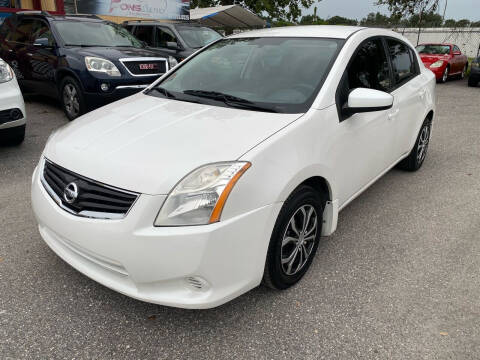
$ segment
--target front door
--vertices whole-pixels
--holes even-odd
[[[392,145],[395,139],[394,123],[391,118],[392,109],[380,111],[359,113],[348,116],[342,115],[340,109],[340,121],[337,142],[338,146],[334,153],[335,163],[339,170],[338,184],[340,207],[344,204],[390,166],[395,160],[396,155]],[[389,63],[382,39],[377,37],[366,40],[360,45],[349,64],[345,72],[340,85],[337,98],[339,109],[346,105],[349,93],[356,88],[369,88],[389,92],[392,86],[392,78]]]
[[[31,42],[30,41],[28,48],[30,81],[32,90],[41,94],[52,96],[57,96],[57,87],[55,81],[55,71],[58,65],[58,60],[55,39],[47,23],[41,20],[34,20]],[[44,45],[46,42],[47,46]]]

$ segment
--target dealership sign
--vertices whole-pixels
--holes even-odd
[[[78,13],[87,14],[106,15],[122,17],[129,17],[153,19],[188,20],[190,19],[190,0],[77,0],[77,9]]]

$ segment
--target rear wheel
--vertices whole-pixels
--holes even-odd
[[[275,289],[285,289],[297,283],[306,273],[312,262],[318,246],[322,228],[323,210],[325,206],[325,198],[311,187],[306,185],[301,185],[292,193],[284,204],[277,219],[270,241],[263,278],[263,284]]]
[[[464,79],[468,68],[468,61],[462,70],[461,75],[460,74],[461,79]]]
[[[448,79],[449,73],[449,66],[447,66],[444,71],[440,80],[438,81],[441,83],[446,83]]]
[[[61,82],[60,88],[61,92],[61,98],[64,112],[70,121],[76,118],[85,113],[85,103],[80,85],[78,83],[74,78],[67,76]]]
[[[23,126],[19,126],[0,130],[0,144],[13,145],[17,145],[21,144],[24,140],[25,136],[25,132],[26,126],[22,125]]]
[[[427,152],[430,138],[431,128],[431,120],[427,118],[423,123],[414,146],[409,155],[398,164],[398,168],[408,171],[417,171],[422,165],[425,159]]]
[[[472,87],[476,87],[478,83],[478,78],[473,78],[475,77],[470,76],[468,80],[468,86]]]

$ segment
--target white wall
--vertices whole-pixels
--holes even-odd
[[[468,57],[475,57],[480,45],[480,28],[426,28],[421,30],[420,39],[419,43],[451,43],[456,44]],[[412,28],[408,28],[404,29],[400,28],[395,30],[400,33],[401,33],[411,41],[415,46],[417,42],[418,29]]]

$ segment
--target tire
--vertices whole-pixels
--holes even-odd
[[[25,132],[26,126],[22,125],[23,126],[19,126],[0,130],[0,144],[13,145],[20,145],[24,140],[25,136]]]
[[[475,87],[477,86],[479,81],[478,79],[471,76],[470,76],[468,80],[468,86],[471,87]]]
[[[86,112],[86,107],[82,89],[77,80],[69,76],[64,77],[60,84],[60,94],[62,107],[67,117],[70,121],[80,116]]]
[[[431,129],[432,124],[431,120],[427,118],[422,125],[418,135],[414,146],[409,155],[398,164],[397,167],[403,170],[409,171],[413,172],[418,170],[422,166],[426,156],[430,139]]]
[[[446,83],[448,79],[449,74],[449,70],[450,70],[449,66],[447,66],[444,71],[441,78],[437,81],[440,83]]]
[[[460,78],[463,80],[465,77],[465,75],[468,69],[468,61],[462,70],[461,75],[460,73]]]
[[[295,284],[304,276],[311,264],[317,250],[322,231],[323,211],[325,207],[326,197],[308,185],[300,185],[288,198],[281,209],[273,230],[267,254],[263,280],[263,284],[271,288],[281,290],[286,289]],[[307,219],[305,227],[303,219]]]

